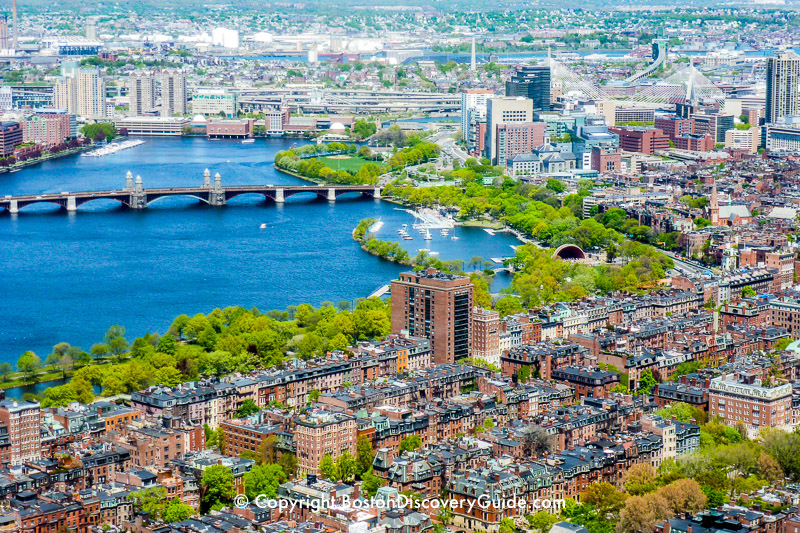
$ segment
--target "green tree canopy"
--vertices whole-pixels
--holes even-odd
[[[399,451],[401,454],[406,451],[416,451],[422,447],[422,441],[420,437],[416,435],[410,435],[402,439],[400,444]]]
[[[200,512],[205,513],[211,510],[217,510],[226,505],[230,504],[236,492],[234,485],[234,476],[230,469],[222,465],[213,465],[206,468],[203,472],[201,480],[201,491]]]
[[[244,478],[245,488],[245,493],[252,502],[258,495],[263,494],[268,498],[273,499],[277,497],[277,490],[279,485],[287,479],[286,474],[280,466],[276,464],[265,464],[261,465],[254,465],[249,472],[245,474]]]
[[[42,367],[42,363],[39,357],[33,351],[25,351],[20,357],[17,362],[17,370],[23,374],[26,380],[30,380]]]

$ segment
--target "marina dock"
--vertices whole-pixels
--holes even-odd
[[[118,152],[119,151],[135,147],[145,143],[145,141],[141,140],[127,140],[121,142],[108,144],[96,150],[95,150],[81,154],[81,157],[100,157]]]
[[[368,297],[369,298],[375,297],[380,298],[390,293],[391,288],[392,287],[388,284],[379,288],[370,294]]]
[[[451,229],[455,227],[455,223],[452,218],[443,216],[438,212],[432,209],[411,210],[407,209],[401,209],[404,211],[414,216],[417,221],[411,226],[415,229],[426,229],[430,230],[439,229]]]

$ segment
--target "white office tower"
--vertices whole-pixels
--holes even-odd
[[[308,62],[311,63],[317,63],[319,62],[318,55],[318,50],[317,45],[316,43],[312,43],[309,49],[308,54]]]
[[[462,91],[461,125],[462,137],[466,143],[469,151],[472,151],[476,145],[476,139],[477,133],[476,128],[478,124],[486,121],[487,100],[493,96],[493,91],[482,89],[470,89]]]
[[[177,115],[183,115],[187,113],[186,97],[185,74],[181,69],[164,69],[159,76],[161,95],[161,117],[169,117]]]
[[[129,77],[128,85],[129,105],[129,116],[142,116],[146,112],[152,111],[155,107],[155,80],[153,74],[147,70],[140,72],[133,72]]]
[[[80,68],[78,71],[77,86],[77,114],[86,117],[101,117],[106,116],[106,107],[105,82],[98,69],[94,68]]]
[[[775,123],[781,118],[800,114],[800,95],[797,90],[800,83],[800,57],[792,52],[785,52],[776,57],[768,58],[767,64],[766,123]]]

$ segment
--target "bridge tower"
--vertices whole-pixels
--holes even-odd
[[[203,175],[203,187],[206,188],[211,188],[211,175],[209,169],[205,168]]]
[[[126,185],[125,190],[130,191],[132,191],[134,187],[133,176],[130,170],[126,174]]]
[[[142,179],[138,174],[135,179],[135,185],[131,191],[129,203],[131,209],[143,209],[147,207],[147,196],[143,188]]]
[[[280,189],[276,189],[275,202],[281,204],[285,202],[284,189],[282,188],[278,188]]]
[[[214,184],[213,188],[209,193],[209,204],[213,206],[221,206],[226,204],[225,190],[222,188],[221,177],[220,173],[216,173],[214,177]]]
[[[373,197],[377,199],[380,199],[381,197],[381,188],[379,187],[375,187],[373,194]]]
[[[336,200],[336,190],[333,188],[328,188],[327,191],[327,200],[330,202],[335,202]]]

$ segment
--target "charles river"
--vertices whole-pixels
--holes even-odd
[[[65,341],[88,350],[113,323],[125,326],[129,341],[149,331],[166,332],[174,317],[237,305],[266,311],[303,303],[337,302],[365,297],[394,278],[403,267],[367,254],[350,236],[361,218],[380,218],[384,223],[378,237],[397,241],[401,223],[413,224],[413,217],[392,203],[348,194],[333,203],[304,194],[289,198],[283,206],[265,202],[261,196],[247,195],[232,199],[226,207],[210,207],[192,198],[163,198],[142,211],[127,210],[112,201],[98,200],[83,205],[72,215],[54,205],[30,205],[15,216],[0,212],[0,362],[15,362],[25,350],[34,350],[43,360],[57,342]],[[287,139],[259,139],[249,145],[234,141],[209,141],[203,138],[146,138],[143,145],[101,157],[70,156],[0,176],[0,195],[34,194],[123,188],[127,170],[142,177],[145,188],[201,185],[204,168],[221,173],[223,186],[238,184],[307,184],[302,180],[276,171],[272,165],[276,152],[289,148],[295,141]],[[514,236],[500,233],[493,236],[479,228],[458,228],[456,241],[433,230],[433,240],[427,242],[414,230],[411,241],[399,240],[413,256],[422,247],[440,253],[439,258],[468,260],[476,255],[487,258],[513,255]],[[495,292],[507,284],[509,279],[498,279],[491,288]]]

